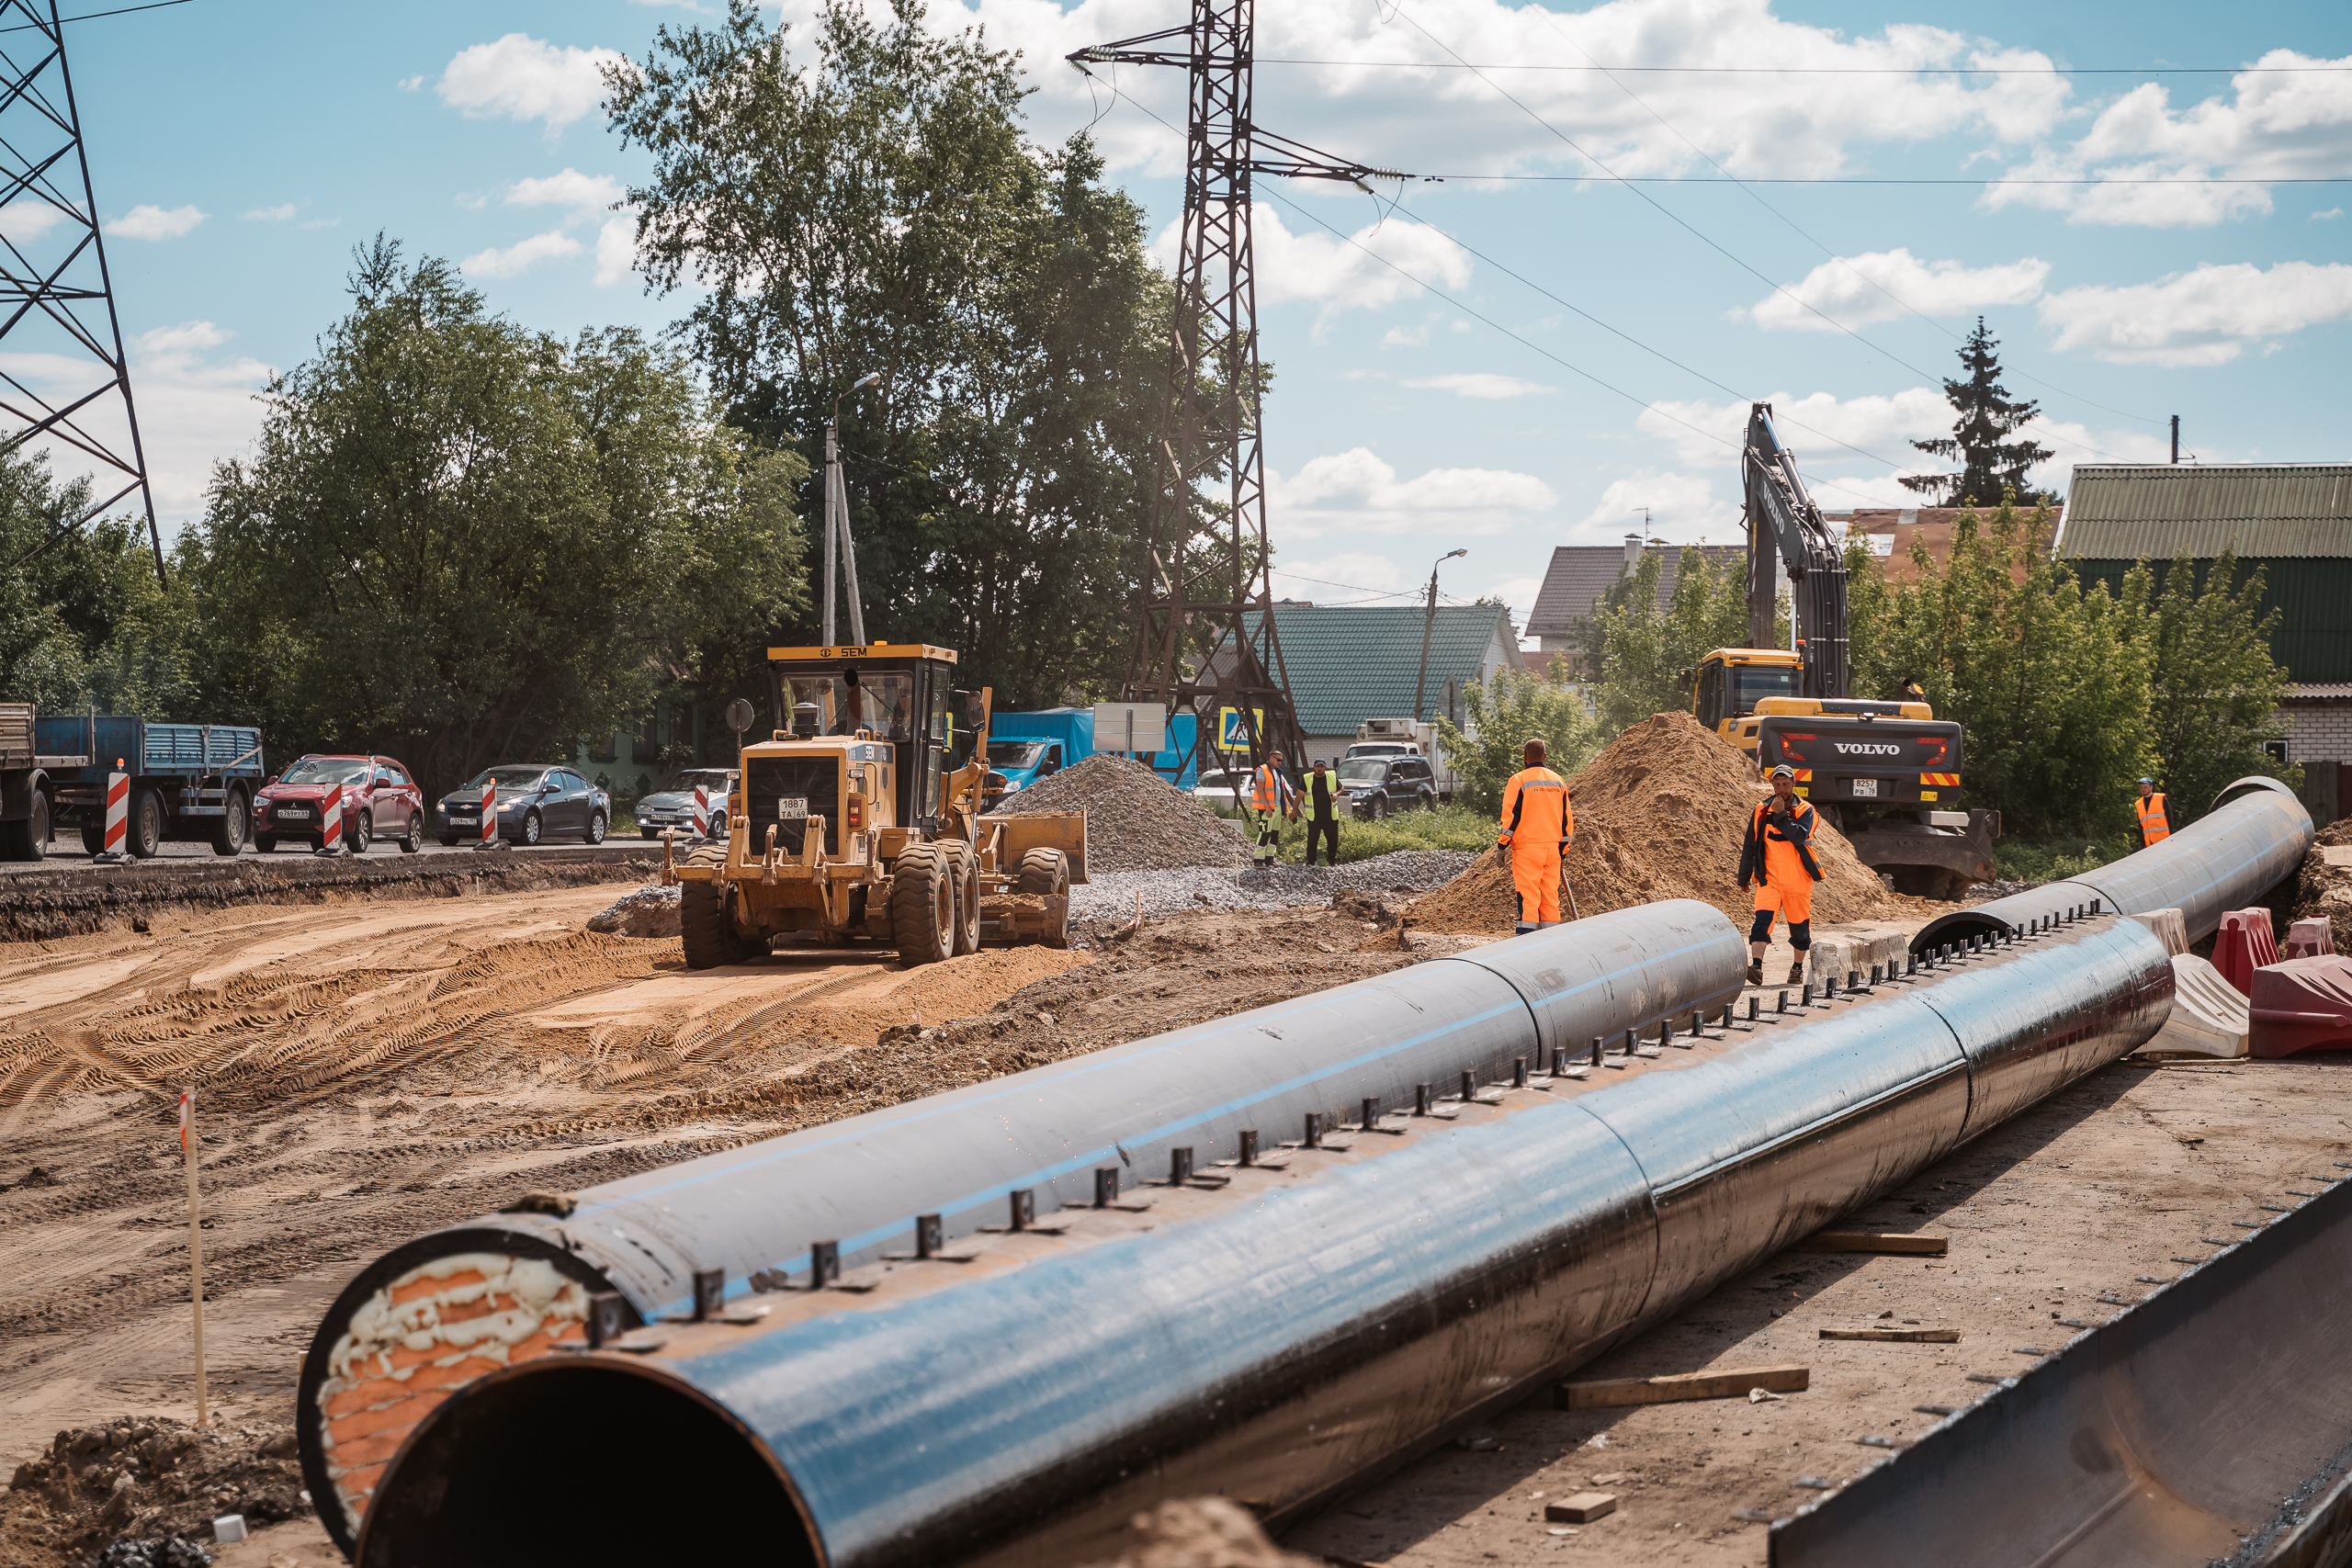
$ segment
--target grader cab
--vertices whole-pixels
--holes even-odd
[[[768,739],[743,744],[725,843],[697,846],[680,867],[683,942],[689,967],[707,968],[761,955],[777,936],[798,932],[829,942],[865,941],[895,947],[910,965],[977,952],[983,942],[1068,944],[1069,886],[1086,880],[1086,822],[1083,811],[985,816],[980,808],[991,694],[955,689],[956,652],[929,645],[876,645],[769,649],[772,728]]]

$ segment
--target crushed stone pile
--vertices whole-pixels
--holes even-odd
[[[682,935],[681,888],[677,886],[646,886],[624,896],[585,922],[587,931],[639,938],[673,938]]]
[[[1589,916],[1668,898],[1688,897],[1712,904],[1744,927],[1752,912],[1752,896],[1738,886],[1737,871],[1747,817],[1767,791],[1742,756],[1685,712],[1659,714],[1629,728],[1569,781],[1577,830],[1567,863],[1567,881],[1580,915]],[[1470,934],[1509,933],[1515,921],[1510,870],[1489,852],[1450,884],[1411,905],[1406,918],[1412,930]],[[1825,876],[1812,893],[1815,924],[1897,919],[1917,912],[1917,902],[1889,892],[1876,873],[1860,863],[1846,838],[1824,821],[1813,842]]]
[[[1343,891],[1419,893],[1445,886],[1476,857],[1461,851],[1400,851],[1332,867],[1286,863],[1271,868],[1222,869],[1194,868],[1143,872],[1096,872],[1086,885],[1071,888],[1070,919],[1079,925],[1129,920],[1139,911],[1148,917],[1199,909],[1282,908],[1326,903]]]
[[[1100,752],[1007,798],[996,808],[1000,814],[1084,809],[1088,815],[1089,874],[1238,866],[1249,861],[1248,846],[1233,824],[1211,812],[1140,761]]]

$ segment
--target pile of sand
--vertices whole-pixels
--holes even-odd
[[[1668,898],[1690,897],[1712,904],[1745,926],[1753,899],[1736,882],[1747,818],[1767,791],[1742,755],[1682,711],[1656,716],[1628,728],[1569,781],[1577,829],[1567,865],[1567,882],[1580,914],[1588,916]],[[1509,932],[1516,919],[1510,871],[1489,854],[1453,882],[1410,905],[1406,919],[1415,931],[1470,933]],[[1824,821],[1813,840],[1825,877],[1813,890],[1813,917],[1816,924],[1892,919],[1913,911],[1913,903],[1888,891],[1876,874],[1860,863],[1843,835]]]
[[[996,809],[1002,814],[1085,809],[1088,816],[1088,869],[1090,874],[1242,865],[1250,859],[1247,845],[1234,827],[1170,784],[1146,764],[1108,753],[1097,753],[1008,797]]]

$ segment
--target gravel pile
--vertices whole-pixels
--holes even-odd
[[[681,933],[681,889],[677,886],[647,886],[625,896],[585,922],[589,931],[603,933],[616,933],[640,938],[678,937]]]
[[[1088,869],[1091,875],[1185,868],[1240,866],[1249,861],[1248,846],[1235,825],[1216,816],[1141,762],[1101,752],[1004,799],[996,809],[1002,814],[1085,809],[1088,817]]]
[[[1462,872],[1476,855],[1459,851],[1404,851],[1332,867],[1283,864],[1268,870],[1187,868],[1158,871],[1093,873],[1088,885],[1071,888],[1072,922],[1124,921],[1136,916],[1138,893],[1147,917],[1204,908],[1276,908],[1326,903],[1340,890],[1419,892],[1443,886]]]

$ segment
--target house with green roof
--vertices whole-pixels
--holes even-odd
[[[1487,681],[1499,669],[1519,669],[1518,639],[1506,607],[1488,604],[1441,605],[1430,623],[1423,606],[1319,605],[1287,601],[1273,604],[1274,630],[1308,750],[1302,766],[1318,758],[1337,760],[1355,739],[1359,724],[1371,717],[1412,717],[1426,623],[1430,633],[1428,664],[1420,718],[1443,714],[1459,726],[1465,716],[1462,694],[1470,683]],[[1246,615],[1245,635],[1255,642],[1261,611]]]

